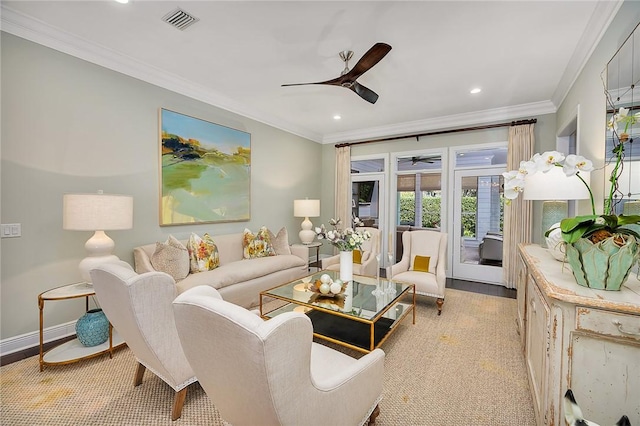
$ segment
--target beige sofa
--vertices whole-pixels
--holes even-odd
[[[220,266],[215,269],[205,272],[191,273],[185,278],[176,283],[178,294],[198,285],[209,285],[216,289],[225,300],[244,307],[249,308],[259,305],[259,292],[299,278],[308,275],[308,247],[300,245],[290,246],[291,254],[282,254],[275,256],[251,259],[243,259],[242,233],[222,235],[213,235],[213,239],[218,249],[220,262]],[[135,271],[140,274],[155,271],[150,260],[156,248],[156,244],[152,243],[134,248]],[[180,240],[186,246],[188,240]]]

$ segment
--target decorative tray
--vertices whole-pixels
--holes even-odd
[[[325,294],[320,291],[320,285],[322,284],[319,279],[314,282],[308,284],[308,290],[310,291],[319,297],[334,298],[339,297],[343,297],[346,289],[346,283],[342,283],[341,289],[339,293],[334,293],[330,292]]]

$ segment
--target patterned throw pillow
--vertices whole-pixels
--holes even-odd
[[[282,227],[279,231],[277,235],[274,235],[269,229],[268,231],[271,242],[275,251],[276,255],[287,255],[291,254],[291,252],[288,240],[288,233],[286,228]]]
[[[354,249],[353,252],[353,263],[356,264],[361,264],[362,262],[362,253],[360,250]]]
[[[184,279],[188,275],[190,270],[189,263],[189,256],[187,248],[181,242],[171,235],[170,235],[165,243],[157,242],[155,251],[151,257],[150,261],[155,270],[164,272],[170,275],[177,281]]]
[[[422,256],[416,255],[414,259],[414,263],[413,268],[414,271],[429,272],[430,257],[428,256]]]
[[[276,254],[271,241],[267,227],[261,227],[257,234],[254,235],[249,229],[245,229],[243,233],[243,255],[244,259],[261,258],[259,257],[275,256]]]
[[[206,232],[201,239],[197,234],[192,233],[187,246],[190,260],[190,272],[193,273],[202,272],[215,269],[220,265],[218,249],[213,240]]]

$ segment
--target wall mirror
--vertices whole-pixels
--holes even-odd
[[[613,200],[611,212],[615,214],[640,214],[640,119],[635,119],[637,113],[640,118],[640,23],[624,42],[608,63],[603,73],[607,101],[606,112],[607,125],[605,159],[605,200],[608,196],[611,186],[609,179],[616,166],[616,149],[624,149],[624,156],[616,171],[618,178],[617,188],[613,188]],[[627,110],[627,118],[620,120],[624,115]]]

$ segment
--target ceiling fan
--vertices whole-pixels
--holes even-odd
[[[408,157],[399,159],[399,161],[404,162],[410,162],[412,166],[413,165],[417,165],[418,162],[431,164],[435,163],[435,160],[439,160],[441,158],[437,157],[430,157],[414,156],[412,157]]]
[[[363,99],[373,104],[377,101],[378,95],[374,92],[356,81],[359,77],[383,59],[392,48],[391,46],[385,43],[375,43],[362,57],[352,69],[349,69],[348,62],[353,57],[353,52],[348,50],[343,51],[339,53],[340,58],[344,61],[345,67],[341,73],[340,77],[322,82],[308,83],[283,84],[282,86],[292,86],[316,84],[332,85],[345,87],[353,91]]]

